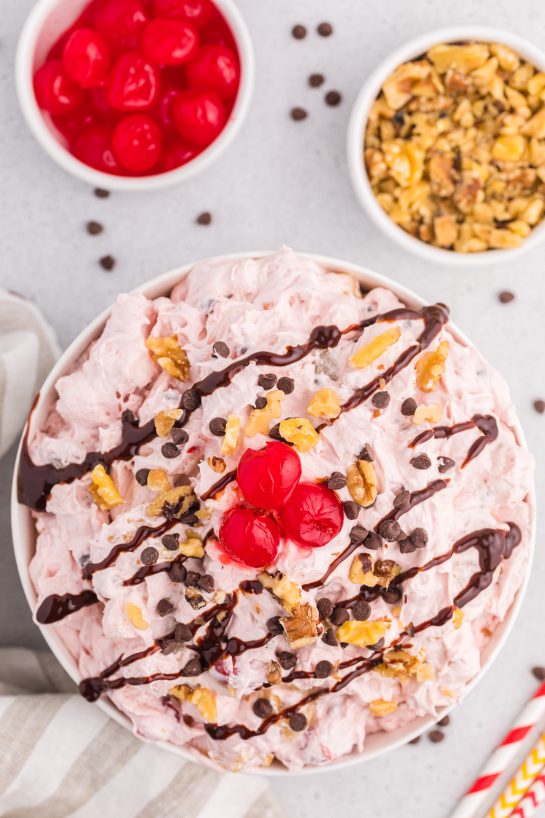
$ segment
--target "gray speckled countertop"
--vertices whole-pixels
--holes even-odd
[[[538,504],[545,501],[545,418],[532,409],[533,398],[545,396],[544,250],[537,249],[507,265],[460,270],[431,266],[410,255],[404,255],[372,227],[356,203],[347,176],[344,153],[345,131],[351,103],[366,73],[395,46],[427,28],[456,24],[491,24],[524,34],[538,44],[545,36],[545,6],[541,0],[457,0],[443,4],[430,0],[277,0],[238,0],[257,45],[257,89],[246,125],[229,152],[209,170],[182,187],[147,195],[116,195],[98,201],[87,187],[66,175],[47,158],[28,132],[16,105],[12,69],[16,38],[33,0],[3,1],[0,37],[0,98],[2,145],[0,165],[2,259],[0,283],[36,301],[56,329],[63,346],[120,292],[181,263],[216,253],[277,247],[282,244],[357,261],[399,280],[429,299],[448,302],[456,321],[508,379],[531,448],[538,459]],[[483,681],[454,713],[444,743],[435,746],[426,740],[359,767],[273,784],[289,815],[297,818],[342,815],[346,818],[442,818],[535,685],[528,668],[545,663],[542,525],[540,518],[534,571],[522,614],[502,654]],[[13,456],[0,462],[0,644],[43,645],[33,625],[18,582],[10,543],[8,502]],[[96,238],[86,235],[83,224],[91,218],[105,223],[106,231]],[[310,90],[305,80],[311,72],[324,72],[328,81],[322,89]],[[341,107],[326,107],[322,95],[332,88],[343,92]],[[109,252],[119,261],[113,273],[102,272],[96,260]],[[316,36],[315,25],[325,19],[335,25],[335,35],[327,39]],[[288,110],[296,104],[308,109],[310,116],[300,124],[290,120]],[[292,40],[289,28],[298,21],[309,26],[306,40]],[[500,305],[496,294],[503,289],[515,290],[517,297],[510,305]],[[209,227],[195,225],[196,215],[209,209],[215,218]]]

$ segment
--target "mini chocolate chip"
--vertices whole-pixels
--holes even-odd
[[[352,543],[363,543],[367,537],[369,532],[366,528],[360,525],[357,525],[352,527],[349,533],[349,538]]]
[[[100,266],[106,271],[112,271],[116,265],[116,261],[114,257],[110,255],[107,255],[100,258],[99,261]]]
[[[365,541],[364,545],[366,549],[371,550],[379,550],[382,546],[382,541],[380,537],[376,532],[370,531]]]
[[[513,292],[506,290],[499,292],[498,297],[499,301],[503,304],[506,304],[511,302],[516,298]]]
[[[410,416],[414,415],[417,408],[417,401],[413,398],[407,398],[402,402],[401,409],[401,413],[405,416]]]
[[[374,457],[369,444],[365,444],[357,456],[359,460],[363,460],[369,462],[374,462]]]
[[[172,440],[175,445],[183,445],[187,442],[189,438],[188,434],[185,429],[174,426],[171,431],[171,436]]]
[[[324,98],[326,104],[332,107],[338,106],[342,100],[342,96],[339,91],[334,90],[330,90],[332,91],[327,92]]]
[[[279,616],[275,616],[267,620],[266,625],[268,630],[270,634],[278,635],[283,633],[283,628]]]
[[[208,593],[210,593],[214,588],[214,581],[213,576],[206,574],[200,576],[197,584],[199,588]]]
[[[181,651],[182,647],[180,643],[175,642],[175,640],[165,640],[161,642],[161,652],[165,655],[169,655],[176,652]]]
[[[379,391],[374,394],[372,398],[372,405],[379,409],[387,407],[390,401],[390,396],[388,392],[384,391]]]
[[[190,570],[191,571],[187,571],[186,579],[185,581],[187,586],[191,587],[195,587],[199,584],[200,576],[198,572]]]
[[[352,606],[351,608],[354,619],[358,621],[365,621],[370,617],[371,613],[371,607],[368,603],[363,600],[357,600]]]
[[[316,88],[321,86],[325,82],[325,78],[323,74],[319,73],[312,73],[308,79],[308,83],[311,88]]]
[[[171,580],[176,583],[182,583],[185,581],[187,574],[187,570],[183,564],[178,562],[173,562],[170,567],[169,572],[169,576]]]
[[[273,388],[277,381],[277,376],[273,373],[260,374],[257,381],[259,386],[265,390],[269,390]]]
[[[278,654],[277,658],[279,663],[283,669],[288,670],[293,669],[297,663],[297,657],[292,653],[287,651],[283,651]]]
[[[161,540],[162,544],[167,550],[174,551],[178,550],[180,534],[167,534],[163,536]]]
[[[161,452],[163,456],[168,459],[172,459],[176,457],[180,454],[178,447],[172,442],[166,442],[161,448]]]
[[[308,724],[307,719],[303,714],[299,713],[295,713],[290,716],[289,721],[289,726],[292,731],[297,732],[301,732],[305,730]]]
[[[541,399],[537,399],[533,401],[533,406],[534,410],[540,414],[541,414],[545,413],[545,400]]]
[[[271,703],[268,699],[262,698],[258,698],[253,704],[252,708],[255,715],[262,719],[266,719],[274,712],[273,707]]]
[[[189,388],[183,392],[182,397],[182,407],[190,411],[193,411],[199,407],[201,403],[201,399],[197,391],[193,388]]]
[[[410,537],[400,540],[398,543],[401,554],[406,554],[413,553],[417,548]]]
[[[545,667],[541,666],[536,666],[532,668],[532,673],[537,680],[541,681],[545,681]]]
[[[409,509],[411,505],[410,500],[411,496],[408,490],[403,490],[395,496],[393,503],[394,508],[405,511]]]
[[[292,393],[294,390],[294,379],[287,377],[280,377],[277,382],[277,388],[285,394],[287,395]]]
[[[416,528],[410,533],[410,538],[415,545],[418,549],[422,548],[426,546],[428,542],[428,534],[426,530],[422,528]]]
[[[377,651],[381,650],[384,646],[385,644],[385,640],[383,636],[382,638],[372,645],[368,645],[369,650],[373,651]]]
[[[174,638],[176,642],[181,643],[186,643],[192,640],[192,633],[191,629],[187,624],[183,623],[177,623],[174,630]]]
[[[196,223],[200,225],[207,226],[211,224],[212,220],[212,216],[210,212],[206,211],[199,214],[196,219]]]
[[[447,715],[437,722],[438,727],[445,727],[449,725],[450,723],[450,717]]]
[[[345,623],[349,618],[348,612],[345,607],[341,606],[336,606],[333,611],[330,618],[331,621],[334,625],[339,626]]]
[[[398,586],[392,585],[388,588],[382,592],[382,599],[388,604],[396,604],[401,601],[402,594],[402,590]]]
[[[308,114],[306,110],[300,107],[293,107],[290,112],[291,118],[295,121],[301,121],[307,118]]]
[[[258,595],[262,593],[264,588],[263,584],[258,580],[246,580],[240,583],[240,587],[243,592],[248,593],[254,594]]]
[[[334,490],[340,490],[346,486],[346,480],[345,475],[337,471],[332,473],[328,479],[326,484],[329,489]]]
[[[222,436],[225,434],[227,422],[225,418],[215,417],[210,421],[209,426],[210,433],[216,436]]]
[[[333,669],[332,663],[326,660],[321,660],[323,661],[318,662],[315,668],[315,674],[317,678],[322,679],[328,678],[331,674]]]
[[[307,28],[301,24],[297,24],[293,26],[291,31],[293,38],[300,40],[305,38],[307,34]]]
[[[432,730],[429,734],[429,738],[432,743],[438,743],[442,742],[445,737],[445,735],[442,730],[434,729],[436,730]]]
[[[415,745],[419,743],[421,739],[421,736],[417,736],[408,742],[409,745]]]
[[[420,454],[410,460],[410,464],[416,469],[423,470],[430,468],[432,464],[430,458],[425,454]]]
[[[144,468],[138,470],[135,475],[135,478],[138,484],[146,487],[149,473],[149,469]]]
[[[345,516],[350,520],[354,520],[358,518],[359,512],[359,508],[358,504],[353,501],[343,501],[343,508]]]
[[[280,424],[275,424],[269,431],[269,437],[275,440],[279,441],[284,442],[284,438],[281,436],[280,431]]]
[[[158,561],[159,554],[156,548],[151,546],[148,546],[143,550],[140,558],[143,565],[152,565]]]
[[[110,196],[110,192],[107,190],[99,188],[95,188],[94,190],[94,194],[97,198],[104,199],[108,198]]]
[[[322,641],[326,644],[335,647],[339,644],[336,638],[335,632],[333,628],[328,628],[322,636]]]
[[[320,36],[325,37],[329,37],[333,32],[333,27],[331,23],[327,22],[321,22],[317,27],[317,31]]]
[[[104,228],[103,225],[96,221],[89,221],[86,225],[86,229],[89,235],[93,236],[98,235],[103,232]]]
[[[171,613],[174,609],[174,605],[172,603],[169,599],[164,598],[159,601],[157,605],[156,610],[159,616],[162,617],[166,616]]]
[[[221,341],[218,341],[213,344],[212,353],[213,357],[218,357],[225,358],[229,357],[230,351],[229,346],[225,343]]]
[[[455,465],[455,461],[448,457],[444,456],[440,456],[437,458],[439,463],[438,469],[439,473],[444,473],[452,469]]]
[[[206,606],[206,602],[201,594],[195,593],[191,593],[190,594],[188,590],[185,595],[185,598],[188,603],[193,609],[197,610]]]
[[[180,676],[185,676],[192,677],[200,675],[202,671],[201,663],[200,658],[196,657],[191,659],[180,672]]]
[[[321,620],[329,619],[334,610],[334,606],[332,601],[325,597],[321,597],[317,602],[317,609]]]
[[[255,401],[255,405],[254,403],[256,409],[262,409],[266,407],[267,405],[267,398],[263,396],[258,396]]]
[[[387,519],[380,523],[378,532],[381,537],[389,542],[393,542],[402,539],[404,536],[401,528],[397,520]]]

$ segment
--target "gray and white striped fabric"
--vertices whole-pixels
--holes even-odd
[[[102,712],[79,697],[74,686],[53,657],[46,653],[10,648],[0,650],[0,815],[4,818],[280,818],[280,813],[270,798],[266,781],[258,777],[215,772],[149,744],[144,744]]]

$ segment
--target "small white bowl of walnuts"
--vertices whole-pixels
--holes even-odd
[[[443,263],[480,264],[510,259],[545,238],[545,54],[536,46],[511,33],[488,28],[462,27],[429,32],[400,47],[369,76],[354,105],[348,131],[348,164],[356,195],[378,226],[402,246],[431,261]]]

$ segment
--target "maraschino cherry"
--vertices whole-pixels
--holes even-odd
[[[82,27],[74,31],[66,42],[63,52],[63,68],[68,77],[83,88],[90,88],[100,85],[106,77],[110,62],[110,52],[106,40],[98,33],[89,28]]]
[[[300,545],[307,547],[320,547],[325,545],[339,533],[343,524],[343,512],[341,503],[335,493],[324,485],[307,483],[299,483],[291,495],[289,502],[283,507],[280,513],[281,524],[287,537]]]
[[[226,553],[236,561],[255,568],[261,568],[272,563],[277,554],[280,538],[280,533],[277,525],[271,517],[257,510],[241,507],[235,507],[226,513],[220,526],[219,537],[220,542]]]
[[[268,442],[264,448],[257,450],[247,449],[240,461],[237,472],[237,481],[244,498],[255,507],[271,510],[281,508],[291,495],[301,476],[301,463],[298,455],[290,446],[281,442]]]

